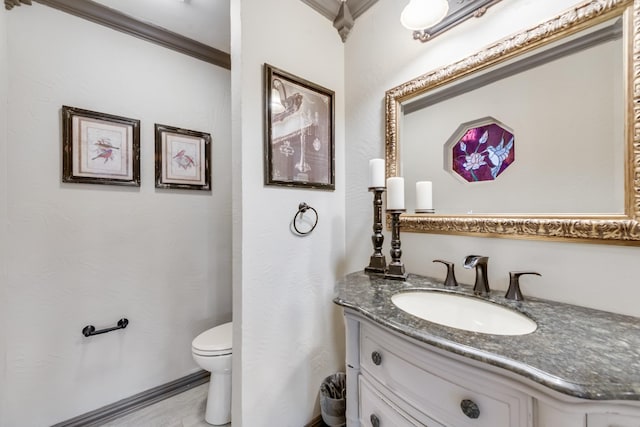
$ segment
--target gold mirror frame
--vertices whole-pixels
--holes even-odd
[[[460,215],[402,214],[400,218],[401,230],[405,232],[418,232],[526,239],[558,240],[629,245],[640,245],[640,12],[640,1],[626,0],[597,0],[583,3],[546,22],[504,39],[462,60],[420,76],[387,91],[385,95],[385,148],[387,177],[399,176],[400,166],[399,125],[402,112],[402,103],[434,89],[517,56],[618,16],[623,16],[625,68],[625,172],[625,205],[623,214],[590,215],[576,214]]]

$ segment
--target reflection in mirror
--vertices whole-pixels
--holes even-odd
[[[629,0],[615,0],[604,2],[588,1],[546,22],[502,40],[467,58],[418,77],[387,91],[385,99],[386,117],[386,154],[387,176],[404,176],[409,190],[416,181],[433,181],[433,214],[414,214],[415,191],[406,191],[408,213],[401,216],[402,231],[410,231],[517,238],[571,239],[580,241],[623,244],[640,244],[640,138],[633,130],[640,126],[640,92],[635,93],[633,76],[640,74],[640,43],[634,42],[639,37],[640,3]]]
[[[443,87],[403,106],[401,167],[407,183],[425,180],[433,181],[434,205],[437,215],[466,214],[535,213],[622,214],[624,210],[624,139],[622,22],[617,19],[601,27],[587,29],[573,37],[511,62],[494,67],[484,74]],[[469,132],[459,135],[461,123],[471,123],[488,115],[502,126],[468,128]],[[415,204],[415,192],[407,191],[407,207],[411,212]],[[481,140],[486,128],[495,136],[495,143]],[[515,158],[507,169],[507,156]],[[451,171],[455,163],[461,170]],[[474,139],[474,128],[480,133]],[[511,133],[515,140],[510,145]]]

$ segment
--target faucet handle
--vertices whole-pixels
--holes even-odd
[[[524,299],[520,289],[520,285],[519,280],[520,276],[529,274],[530,275],[536,275],[540,276],[542,275],[536,272],[524,271],[518,271],[516,272],[509,272],[510,280],[509,287],[506,294],[505,293],[505,298],[517,301],[523,301]]]
[[[432,261],[444,264],[447,266],[447,275],[444,284],[445,287],[453,287],[458,286],[458,284],[455,276],[454,269],[455,266],[453,262],[446,261],[444,260],[437,259]]]

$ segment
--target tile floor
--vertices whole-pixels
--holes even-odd
[[[152,405],[105,424],[101,427],[210,427],[212,426],[204,421],[204,416],[208,386],[208,382],[172,397],[156,403]],[[231,427],[231,423],[224,426],[225,427]]]

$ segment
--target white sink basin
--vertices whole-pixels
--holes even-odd
[[[455,328],[476,332],[498,335],[523,335],[533,332],[537,329],[537,325],[533,320],[518,312],[491,302],[459,294],[433,291],[416,291],[414,292],[404,292],[393,295],[391,299],[394,304],[403,311],[428,321]]]

